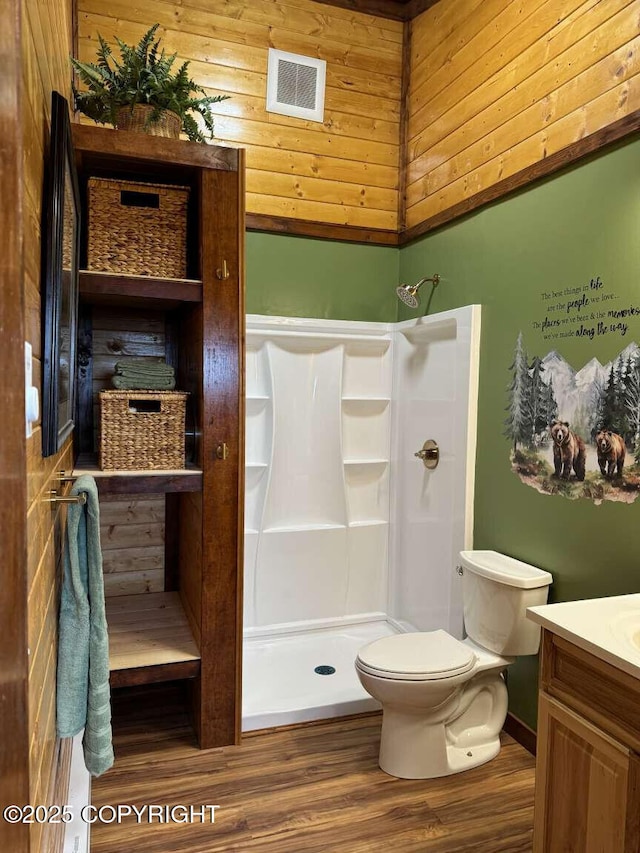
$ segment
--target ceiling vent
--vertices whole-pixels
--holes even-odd
[[[267,111],[318,122],[323,122],[326,69],[326,61],[273,49],[269,49],[267,84]]]

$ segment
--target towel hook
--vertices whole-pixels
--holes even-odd
[[[68,496],[59,495],[56,490],[51,490],[48,498],[45,498],[45,502],[57,504],[61,503],[70,504],[77,504],[84,505],[87,501],[87,496],[84,491],[77,495],[66,495]]]

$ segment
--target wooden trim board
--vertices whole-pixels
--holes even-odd
[[[203,357],[203,422],[207,427],[202,436],[203,492],[208,497],[203,503],[201,633],[202,670],[195,696],[200,721],[199,740],[202,749],[238,743],[240,739],[241,692],[243,535],[244,435],[244,362],[243,351],[245,312],[244,303],[244,209],[245,191],[242,169],[244,154],[241,150],[239,177],[221,171],[203,170],[201,177],[201,221],[208,224],[201,238],[202,255],[204,352]],[[225,259],[228,263],[228,278],[221,282],[216,272]],[[226,454],[218,454],[218,446],[226,444]]]
[[[398,232],[389,230],[360,228],[356,226],[338,225],[313,221],[257,214],[247,213],[245,220],[246,231],[254,231],[287,234],[293,236],[302,236],[339,241],[394,246],[398,245]]]
[[[503,729],[509,735],[530,753],[535,756],[537,747],[537,736],[535,731],[513,714],[510,711],[507,715]]]

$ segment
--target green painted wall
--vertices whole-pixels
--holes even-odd
[[[396,312],[395,285],[398,279],[399,251],[395,248],[345,243],[308,238],[248,232],[246,236],[246,296],[248,313],[288,316],[391,322],[395,320]]]
[[[577,370],[594,355],[604,364],[633,340],[640,343],[640,317],[630,320],[627,335],[612,334],[592,341],[572,337],[550,342],[531,326],[546,316],[540,293],[585,284],[599,274],[607,291],[618,294],[617,307],[640,304],[640,141],[636,140],[451,225],[401,250],[400,279],[407,283],[437,272],[443,277],[429,308],[429,314],[474,302],[483,305],[482,322],[474,547],[495,549],[551,571],[553,575],[552,602],[640,591],[640,498],[633,504],[606,502],[598,506],[586,500],[570,501],[563,497],[544,495],[521,482],[510,469],[508,440],[503,435],[507,388],[516,335],[522,329],[528,353],[542,356],[555,347]],[[537,658],[524,658],[509,670],[510,709],[528,724],[536,725]],[[419,315],[401,306],[398,319]]]

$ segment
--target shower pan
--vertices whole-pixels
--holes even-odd
[[[371,710],[377,706],[359,684],[353,664],[358,648],[373,639],[404,630],[430,630],[440,627],[461,634],[460,592],[454,580],[455,554],[470,544],[480,307],[475,306],[395,324],[247,316],[247,389],[243,731]],[[429,471],[415,455],[428,435],[439,440],[439,467]]]

